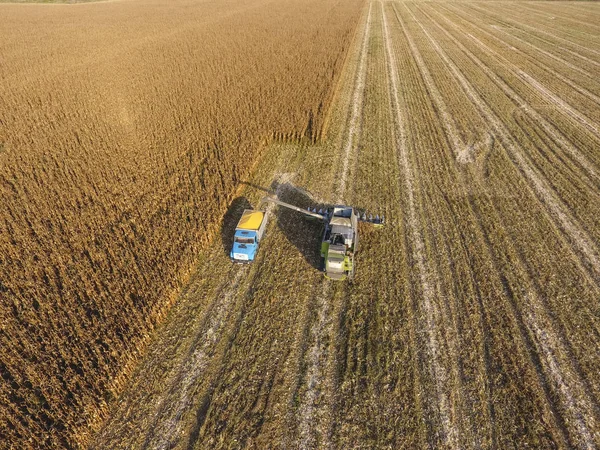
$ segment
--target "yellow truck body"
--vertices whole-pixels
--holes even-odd
[[[238,224],[237,229],[257,231],[260,227],[263,221],[264,216],[264,212],[260,211],[254,211],[246,210],[243,214]]]

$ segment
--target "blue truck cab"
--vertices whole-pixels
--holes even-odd
[[[258,247],[258,243],[256,238],[257,234],[256,231],[242,230],[236,230],[232,249],[230,255],[231,259],[237,262],[250,262],[254,260]]]
[[[267,215],[265,211],[245,210],[237,225],[235,230],[232,248],[230,255],[232,261],[238,263],[247,263],[251,262],[255,259],[261,239],[265,232],[267,221]]]

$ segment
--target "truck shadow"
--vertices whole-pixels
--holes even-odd
[[[240,196],[233,200],[224,216],[221,229],[221,237],[223,250],[226,256],[229,257],[235,232],[235,228],[245,209],[251,209],[252,206],[246,197]]]
[[[313,267],[320,270],[322,265],[320,250],[322,235],[324,230],[324,226],[323,222],[299,212],[277,205],[274,209],[274,217],[276,217],[278,226],[290,243],[294,245],[300,252],[306,261]],[[331,207],[332,205],[322,204],[312,199],[309,193],[289,183],[282,183],[274,182],[271,186],[271,190],[277,193],[277,198],[281,201],[285,202],[306,210],[309,207],[318,209]]]

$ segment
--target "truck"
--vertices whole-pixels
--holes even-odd
[[[254,261],[261,240],[265,232],[268,220],[268,214],[266,211],[245,209],[235,229],[233,246],[230,255],[232,261],[238,263],[249,263]]]

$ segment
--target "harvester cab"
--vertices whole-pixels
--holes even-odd
[[[262,201],[271,203],[288,208],[324,222],[324,232],[321,245],[322,268],[326,277],[335,280],[353,279],[355,268],[354,258],[358,248],[358,221],[371,223],[378,227],[384,226],[385,217],[377,215],[374,219],[371,215],[367,218],[366,212],[361,215],[354,207],[341,205],[325,209],[309,208],[305,210],[296,206],[281,201],[273,197],[265,197]]]

